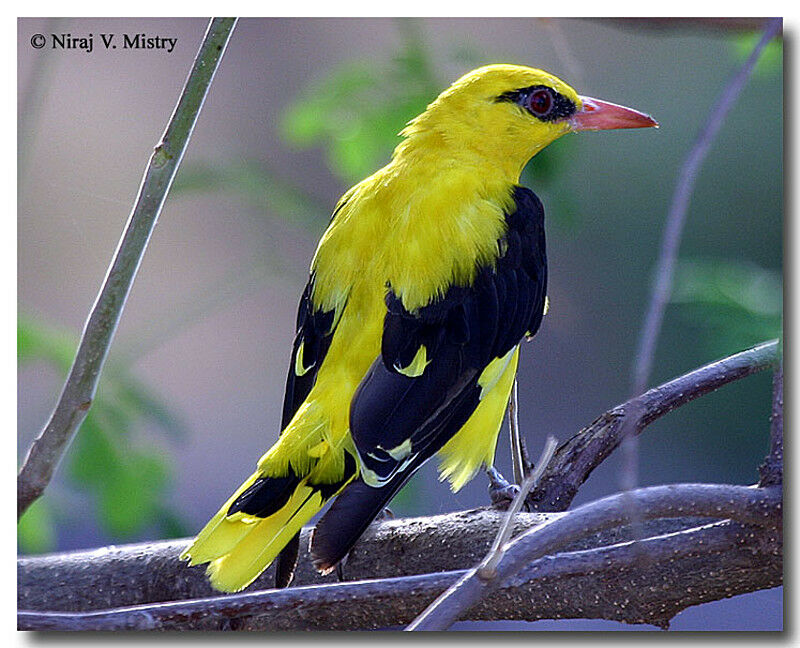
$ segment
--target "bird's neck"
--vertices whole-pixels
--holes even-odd
[[[483,177],[486,182],[492,184],[510,186],[518,184],[522,170],[535,151],[530,153],[494,146],[479,140],[471,140],[465,144],[463,139],[451,137],[437,129],[430,128],[423,130],[406,129],[406,138],[396,147],[392,161],[406,168],[424,168],[433,173],[441,172],[457,167]]]

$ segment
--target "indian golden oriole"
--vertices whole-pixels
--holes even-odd
[[[309,280],[301,298],[285,393],[281,435],[259,461],[256,469],[208,523],[181,557],[194,565],[209,562],[207,572],[214,588],[229,592],[244,589],[277,558],[276,584],[289,584],[297,561],[300,528],[333,499],[313,533],[309,550],[316,568],[324,573],[331,571],[414,472],[435,453],[440,457],[440,473],[456,492],[483,466],[492,466],[499,431],[517,369],[520,342],[536,334],[547,307],[547,273],[543,206],[534,193],[518,185],[521,170],[536,153],[568,132],[658,126],[652,118],[634,110],[578,94],[569,85],[545,71],[514,65],[486,65],[467,74],[450,86],[401,132],[403,138],[387,165],[346,192],[339,201],[312,260]]]

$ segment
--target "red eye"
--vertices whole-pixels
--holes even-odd
[[[553,96],[550,90],[546,89],[540,89],[533,92],[530,96],[528,102],[528,108],[535,116],[546,116],[550,111],[553,104]]]

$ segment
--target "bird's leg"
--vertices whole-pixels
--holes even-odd
[[[513,478],[516,484],[521,485],[523,480],[532,472],[534,465],[530,460],[527,450],[525,438],[521,433],[519,428],[518,413],[519,409],[518,404],[518,393],[517,380],[515,379],[508,405],[508,415],[510,442],[512,457]]]
[[[490,466],[485,470],[489,479],[489,492],[491,501],[493,507],[503,510],[507,509],[515,497],[519,492],[519,486],[508,482],[496,468]]]
[[[518,390],[517,381],[515,377],[512,388],[512,392],[507,406],[509,427],[510,443],[512,458],[512,473],[515,484],[520,485],[525,477],[524,470],[522,448],[522,442],[518,420]]]
[[[527,443],[524,437],[520,437],[520,456],[522,464],[523,470],[523,477],[526,477],[532,473],[534,469],[535,465],[530,459],[527,448]]]
[[[345,555],[345,556],[336,566],[336,573],[338,582],[343,582],[346,580],[344,574],[344,567],[352,552],[352,550]],[[395,518],[394,514],[389,507],[384,507],[374,519],[372,522],[381,521]]]

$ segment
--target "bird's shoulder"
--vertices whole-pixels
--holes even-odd
[[[531,336],[538,330],[545,309],[547,284],[547,264],[544,233],[544,211],[538,197],[528,189],[516,187],[513,192],[516,207],[506,214],[507,229],[495,242],[496,258],[477,266],[472,281],[451,281],[442,292],[434,296],[422,307],[408,308],[399,289],[390,283],[386,298],[387,313],[384,325],[382,351],[384,363],[406,375],[419,375],[444,341],[460,345],[470,357],[469,362],[476,369],[483,367],[494,358],[501,358],[526,335]]]

